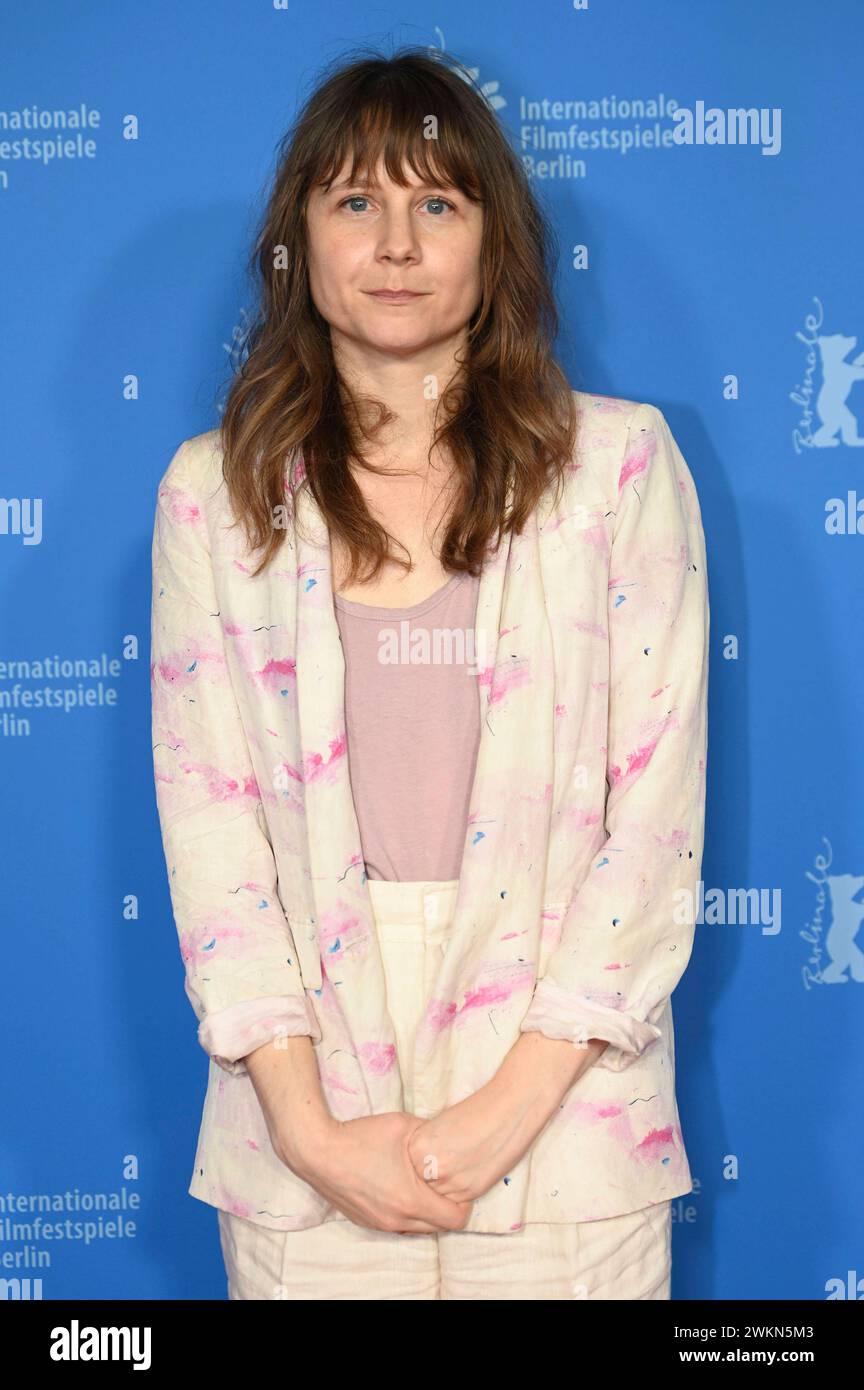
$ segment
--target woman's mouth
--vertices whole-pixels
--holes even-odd
[[[394,304],[411,302],[415,299],[422,297],[424,292],[415,292],[408,290],[402,289],[400,290],[382,290],[365,292],[375,298],[387,303],[394,303]]]

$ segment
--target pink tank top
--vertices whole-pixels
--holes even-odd
[[[479,579],[460,572],[424,601],[406,608],[386,608],[333,597],[345,661],[345,700],[349,774],[368,878],[394,881],[454,880],[459,876],[480,732],[480,701],[474,645],[474,627]]]

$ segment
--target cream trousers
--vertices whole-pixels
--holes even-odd
[[[218,1214],[221,1245],[231,1300],[564,1300],[668,1300],[671,1281],[671,1203],[667,1201],[619,1217],[589,1222],[552,1224],[532,1223],[515,1232],[490,1234],[459,1231],[422,1234],[389,1233],[361,1227],[340,1215],[316,1227],[290,1232],[274,1231],[220,1209]],[[443,953],[447,950],[458,881],[398,882],[368,880],[384,965],[389,1009],[394,1025],[408,1113],[426,1112],[422,1077],[409,1075],[414,1031],[425,1007]]]

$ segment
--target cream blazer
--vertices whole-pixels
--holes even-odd
[[[492,1077],[524,1029],[575,1042],[607,1039],[605,1052],[573,1085],[527,1154],[473,1206],[468,1231],[506,1233],[528,1222],[579,1222],[616,1216],[690,1192],[692,1185],[675,1096],[672,994],[691,956],[699,897],[705,806],[709,613],[704,536],[694,480],[659,408],[576,391],[580,439],[559,500],[549,488],[520,536],[505,537],[481,574],[475,631],[483,718],[451,940],[415,1041],[415,1062],[432,1081],[436,1112],[469,1096]],[[340,1120],[402,1109],[402,1085],[347,764],[343,655],[333,605],[329,536],[319,508],[304,488],[281,550],[267,572],[253,579],[240,525],[232,528],[216,430],[183,441],[159,483],[152,551],[152,718],[156,798],[187,991],[211,1065],[190,1192],[205,1202],[281,1231],[311,1227],[342,1214],[277,1159],[243,1056],[276,1037],[311,1036],[327,1104]]]

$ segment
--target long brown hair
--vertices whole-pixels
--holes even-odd
[[[284,540],[277,518],[293,511],[297,487],[309,486],[331,533],[345,544],[352,568],[348,580],[376,577],[385,558],[395,559],[391,535],[371,516],[348,462],[379,471],[363,454],[362,443],[394,417],[380,400],[354,398],[336,371],[328,328],[309,294],[305,204],[315,184],[329,185],[350,156],[352,179],[375,171],[381,156],[392,181],[407,187],[406,164],[425,181],[444,181],[483,205],[480,303],[468,326],[466,357],[436,404],[433,449],[443,446],[452,463],[453,497],[439,559],[447,570],[478,573],[491,543],[510,527],[519,533],[548,484],[561,481],[574,451],[578,417],[570,386],[551,349],[559,321],[550,279],[554,240],[521,166],[492,110],[463,67],[443,50],[407,48],[388,58],[376,52],[341,66],[318,85],[277,148],[277,170],[249,268],[260,284],[258,314],[244,342],[242,362],[231,384],[221,422],[223,471],[234,515],[245,527],[250,547],[265,549],[254,575],[266,568]],[[437,139],[424,138],[430,113],[437,119]],[[370,410],[379,414],[374,430],[362,421]],[[513,482],[510,506],[506,507],[508,479]]]

